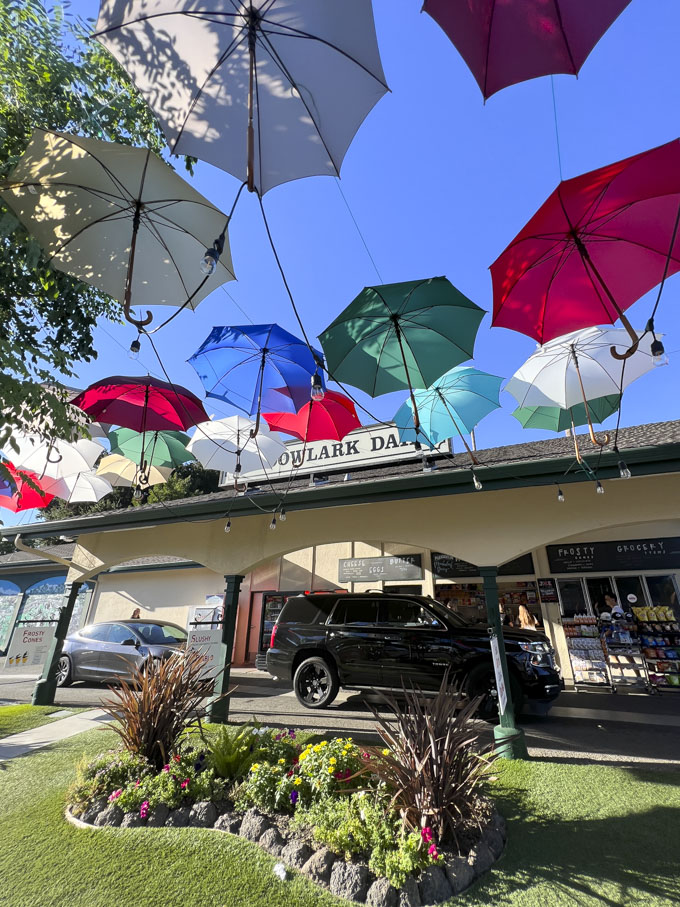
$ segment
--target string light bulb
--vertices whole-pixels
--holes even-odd
[[[276,516],[274,515],[269,525],[269,529],[271,530],[275,530],[277,526],[277,523]]]
[[[231,521],[229,518],[226,523],[224,528],[224,532],[228,534],[231,530]]]
[[[203,274],[209,277],[215,272],[220,257],[224,249],[225,239],[225,234],[223,233],[215,239],[211,248],[206,248],[205,252],[200,264],[200,269]]]
[[[138,360],[141,347],[139,336],[136,339],[132,341],[129,350],[129,358],[132,360]]]
[[[483,489],[483,485],[476,474],[474,470],[472,470],[473,484],[476,491],[480,491]]]
[[[142,489],[138,484],[134,489],[133,494],[133,498],[136,500],[141,500],[143,495],[143,493]]]
[[[650,351],[652,356],[653,365],[656,367],[661,367],[669,364],[669,358],[665,351],[664,345],[660,339],[655,338],[650,347]]]
[[[286,510],[282,507],[279,513],[279,521],[281,522],[285,522],[287,518]]]
[[[599,480],[597,480],[596,487],[596,493],[599,494],[604,494],[605,490],[603,486]]]
[[[310,395],[312,401],[319,402],[323,400],[325,396],[325,393],[321,377],[318,372],[316,372],[311,378],[311,391]]]
[[[618,465],[619,475],[621,479],[629,479],[632,477],[632,473],[623,459],[620,454],[618,447],[614,444],[614,452],[619,456],[617,467]]]
[[[417,439],[414,443],[414,447],[415,451],[420,452],[422,451],[422,445]]]
[[[565,502],[565,497],[563,492],[560,486],[558,486],[557,491],[557,500],[560,504]]]

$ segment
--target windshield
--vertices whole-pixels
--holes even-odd
[[[433,599],[429,598],[426,599],[428,607],[445,620],[457,626],[466,627],[470,626],[470,622],[465,619],[457,613]]]

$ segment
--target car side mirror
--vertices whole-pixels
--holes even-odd
[[[133,638],[127,638],[122,641],[121,645],[138,647],[140,645],[139,641]]]

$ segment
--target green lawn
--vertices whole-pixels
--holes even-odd
[[[12,706],[0,706],[0,738],[35,728],[50,721],[49,714],[60,710],[61,706],[10,705]]]
[[[298,907],[344,904],[298,876],[282,884],[272,874],[273,859],[256,846],[239,839],[196,829],[79,831],[63,821],[64,793],[74,776],[74,763],[85,753],[92,755],[114,744],[115,738],[110,730],[94,731],[6,764],[0,775],[0,903],[20,907],[156,907]],[[510,838],[507,852],[488,877],[455,903],[465,907],[493,904],[517,907],[594,907],[598,905],[677,905],[680,901],[677,861],[680,850],[680,776],[595,766],[576,767],[537,762],[506,764],[495,787],[501,808],[508,820]]]

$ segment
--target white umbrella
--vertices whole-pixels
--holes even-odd
[[[152,316],[139,320],[130,315],[131,304],[197,307],[198,303],[219,285],[234,278],[226,232],[226,217],[150,150],[36,129],[21,159],[3,185],[2,197],[45,250],[51,265],[86,282],[125,304],[127,319],[138,326],[149,323]],[[207,247],[212,247],[218,236],[226,245],[212,275],[200,280],[199,263]]]
[[[166,482],[173,470],[169,468],[150,466],[142,473],[138,464],[127,458],[117,454],[112,454],[102,459],[96,472],[97,476],[105,478],[113,487],[146,486],[160,484]]]
[[[107,479],[91,471],[81,473],[65,478],[44,483],[45,490],[54,495],[70,503],[83,502],[97,502],[113,491],[113,487]]]
[[[103,446],[95,441],[84,439],[73,442],[58,440],[47,441],[36,435],[25,434],[19,431],[14,431],[11,436],[18,449],[17,451],[8,443],[5,450],[14,465],[31,471],[37,474],[39,478],[46,478],[55,480],[67,478],[91,470],[98,459],[104,452]]]
[[[121,63],[157,115],[173,153],[194,155],[233,174],[261,195],[280,183],[316,174],[338,175],[346,152],[362,121],[387,90],[376,38],[371,0],[139,0],[102,0],[95,35]]]
[[[223,419],[199,423],[187,447],[206,468],[217,470],[238,476],[241,471],[261,470],[274,465],[278,459],[286,450],[285,445],[261,425],[255,438],[250,435],[257,424],[252,420],[237,415]]]

